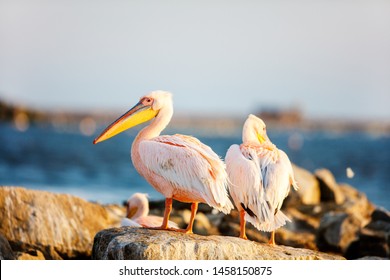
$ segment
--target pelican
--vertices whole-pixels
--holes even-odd
[[[162,224],[163,218],[158,216],[149,215],[149,205],[148,196],[143,193],[135,193],[127,200],[126,207],[126,218],[122,219],[121,226],[149,227],[156,227]],[[178,228],[177,224],[169,220],[169,226],[173,228]]]
[[[194,137],[177,134],[169,136],[160,134],[170,121],[173,114],[172,94],[168,92],[162,91],[154,91],[142,97],[137,104],[110,125],[94,140],[94,144],[101,142],[139,124],[152,120],[150,124],[141,130],[133,141],[131,152],[131,158],[134,166],[140,175],[159,192],[165,197],[165,209],[162,225],[155,229],[169,229],[168,224],[173,199],[191,204],[191,214],[189,224],[184,233],[192,233],[193,224],[198,207],[198,203],[206,203],[227,215],[234,207],[228,196],[227,190],[228,186],[228,178],[224,163],[212,149]]]
[[[280,210],[284,200],[288,195],[291,185],[292,185],[296,191],[298,187],[295,181],[291,163],[287,155],[281,150],[276,147],[269,139],[266,132],[266,125],[261,119],[251,114],[248,117],[243,126],[242,139],[243,143],[241,145],[233,144],[228,150],[225,159],[227,171],[229,178],[229,190],[233,200],[240,214],[240,238],[247,239],[245,228],[246,221],[252,223],[257,229],[262,231],[271,232],[269,244],[275,245],[275,230],[285,224],[290,219]]]

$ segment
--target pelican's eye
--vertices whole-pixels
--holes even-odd
[[[149,97],[145,97],[142,101],[142,104],[145,105],[150,105],[148,106],[152,105],[153,101],[153,99]]]

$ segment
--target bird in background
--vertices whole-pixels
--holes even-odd
[[[121,220],[121,226],[147,227],[157,227],[161,225],[163,221],[163,217],[156,216],[152,215],[148,215],[149,213],[149,206],[148,195],[143,193],[135,193],[126,201],[126,217]],[[177,224],[169,220],[169,227],[174,228],[178,228]]]
[[[228,178],[224,163],[211,148],[193,137],[179,134],[159,136],[169,123],[173,114],[173,105],[171,93],[163,91],[154,91],[142,97],[137,104],[110,125],[94,140],[94,144],[101,142],[139,124],[152,120],[150,124],[142,129],[134,139],[131,150],[131,158],[134,166],[138,172],[142,176],[159,192],[165,196],[165,208],[163,222],[157,229],[170,229],[168,223],[172,207],[173,199],[183,202],[191,203],[191,217],[187,228],[183,232],[192,234],[193,224],[199,203],[205,203],[227,215],[234,207],[228,196]]]
[[[298,186],[295,180],[291,163],[286,153],[276,147],[270,140],[267,135],[265,123],[259,118],[251,114],[246,120],[243,127],[242,138],[243,143],[241,145],[233,144],[228,150],[225,159],[227,171],[229,178],[229,190],[232,198],[240,214],[240,238],[247,239],[245,229],[246,221],[248,221],[261,231],[271,232],[269,244],[275,245],[275,230],[280,227],[285,225],[290,220],[281,210],[284,199],[288,196],[291,186],[297,191]]]

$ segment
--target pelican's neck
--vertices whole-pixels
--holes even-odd
[[[137,210],[137,211],[132,218],[133,219],[141,217],[145,217],[147,216],[149,212],[149,207],[147,202],[146,204],[142,202],[139,206]]]
[[[173,109],[171,105],[161,108],[159,112],[149,125],[144,128],[139,132],[134,141],[132,145],[131,155],[133,163],[139,173],[140,171],[138,167],[140,163],[139,146],[141,141],[151,139],[160,135],[160,134],[166,127],[169,123],[172,117],[173,113]]]
[[[140,212],[139,216],[144,216],[145,218],[148,214],[149,212],[149,208],[147,200],[146,203],[142,203],[142,206],[139,211]]]
[[[149,125],[142,129],[137,136],[136,139],[141,140],[151,139],[160,135],[160,134],[166,127],[169,123],[172,117],[173,113],[173,111],[172,106],[166,106],[168,107],[161,108],[159,112]]]

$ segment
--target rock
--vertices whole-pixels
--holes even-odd
[[[20,260],[44,260],[46,259],[44,254],[40,251],[38,250],[36,251],[27,253],[25,252],[19,253],[17,259]]]
[[[339,188],[343,194],[345,199],[343,205],[337,205],[338,211],[344,212],[353,215],[361,221],[363,227],[371,220],[371,216],[373,211],[375,210],[375,206],[369,201],[364,193],[360,192],[351,186],[347,184],[339,184]]]
[[[390,258],[390,227],[389,212],[382,208],[378,208],[373,211],[371,216],[371,220],[359,233],[359,239],[354,242],[347,251],[346,256],[351,259],[359,259],[367,256],[385,258]]]
[[[372,212],[371,217],[372,221],[383,221],[389,223],[390,223],[390,212],[383,208],[377,208]]]
[[[194,234],[186,234],[170,231],[163,231],[138,228],[123,227],[103,230],[95,236],[93,248],[92,258],[96,260],[98,259],[109,260],[117,259],[122,260],[126,259],[139,260],[236,260],[240,259],[255,260],[303,260],[326,259],[330,260],[343,259],[342,257],[305,249],[282,246],[272,246],[242,239],[234,237],[220,236],[202,236]]]
[[[359,244],[359,249],[362,256],[375,256],[380,257],[389,258],[389,243],[388,245],[389,237],[389,232],[375,230],[371,230],[365,227],[360,233]]]
[[[302,208],[298,209],[294,208],[289,208],[284,211],[289,214],[288,215],[292,221],[292,224],[288,223],[286,226],[291,228],[295,230],[307,231],[308,232],[315,233],[316,229],[319,227],[320,223],[319,219],[315,217],[313,212],[312,211],[309,215],[307,211],[306,214],[303,210],[302,212]]]
[[[297,182],[299,187],[298,191],[291,190],[289,194],[284,203],[285,206],[292,204],[302,203],[308,205],[312,205],[320,203],[320,190],[318,181],[315,176],[308,171],[293,164],[293,168],[295,179]]]
[[[0,233],[0,260],[14,260],[15,258],[15,254],[12,249],[7,239]]]
[[[39,244],[29,244],[22,242],[12,242],[12,247],[13,249],[16,253],[16,259],[21,260],[42,260],[46,259],[55,260],[61,260],[63,259],[52,246],[42,246]]]
[[[388,259],[390,258],[389,253],[389,245],[388,243],[389,237],[387,233],[372,230],[364,228],[359,234],[359,239],[352,243],[345,254],[348,259],[358,259],[363,258],[368,256],[373,257],[387,258]]]
[[[285,228],[281,228],[276,231],[276,243],[297,248],[303,248],[318,251],[318,249],[316,245],[316,242],[315,235],[311,233],[307,232],[298,232],[291,231]]]
[[[119,224],[121,216],[119,208],[112,206],[103,206],[95,203],[91,203],[74,196],[63,194],[55,194],[43,191],[31,190],[18,187],[0,187],[0,231],[6,238],[15,252],[19,252],[18,254],[26,253],[34,257],[40,257],[42,253],[46,259],[71,259],[76,258],[81,259],[90,257],[94,237],[97,232],[105,228],[111,227]]]
[[[339,213],[331,212],[324,215],[324,216],[321,220],[319,228],[317,234],[317,245],[320,250],[328,252],[328,251],[341,253],[345,253],[352,242],[358,239],[358,236],[361,225],[361,223],[359,219],[352,215],[348,215],[347,213]]]
[[[320,188],[321,196],[321,201],[326,202],[330,202],[328,201],[334,202],[337,204],[341,204],[344,202],[345,198],[344,194],[343,194],[338,185],[332,173],[327,169],[319,169],[315,171],[315,175],[318,180]]]

